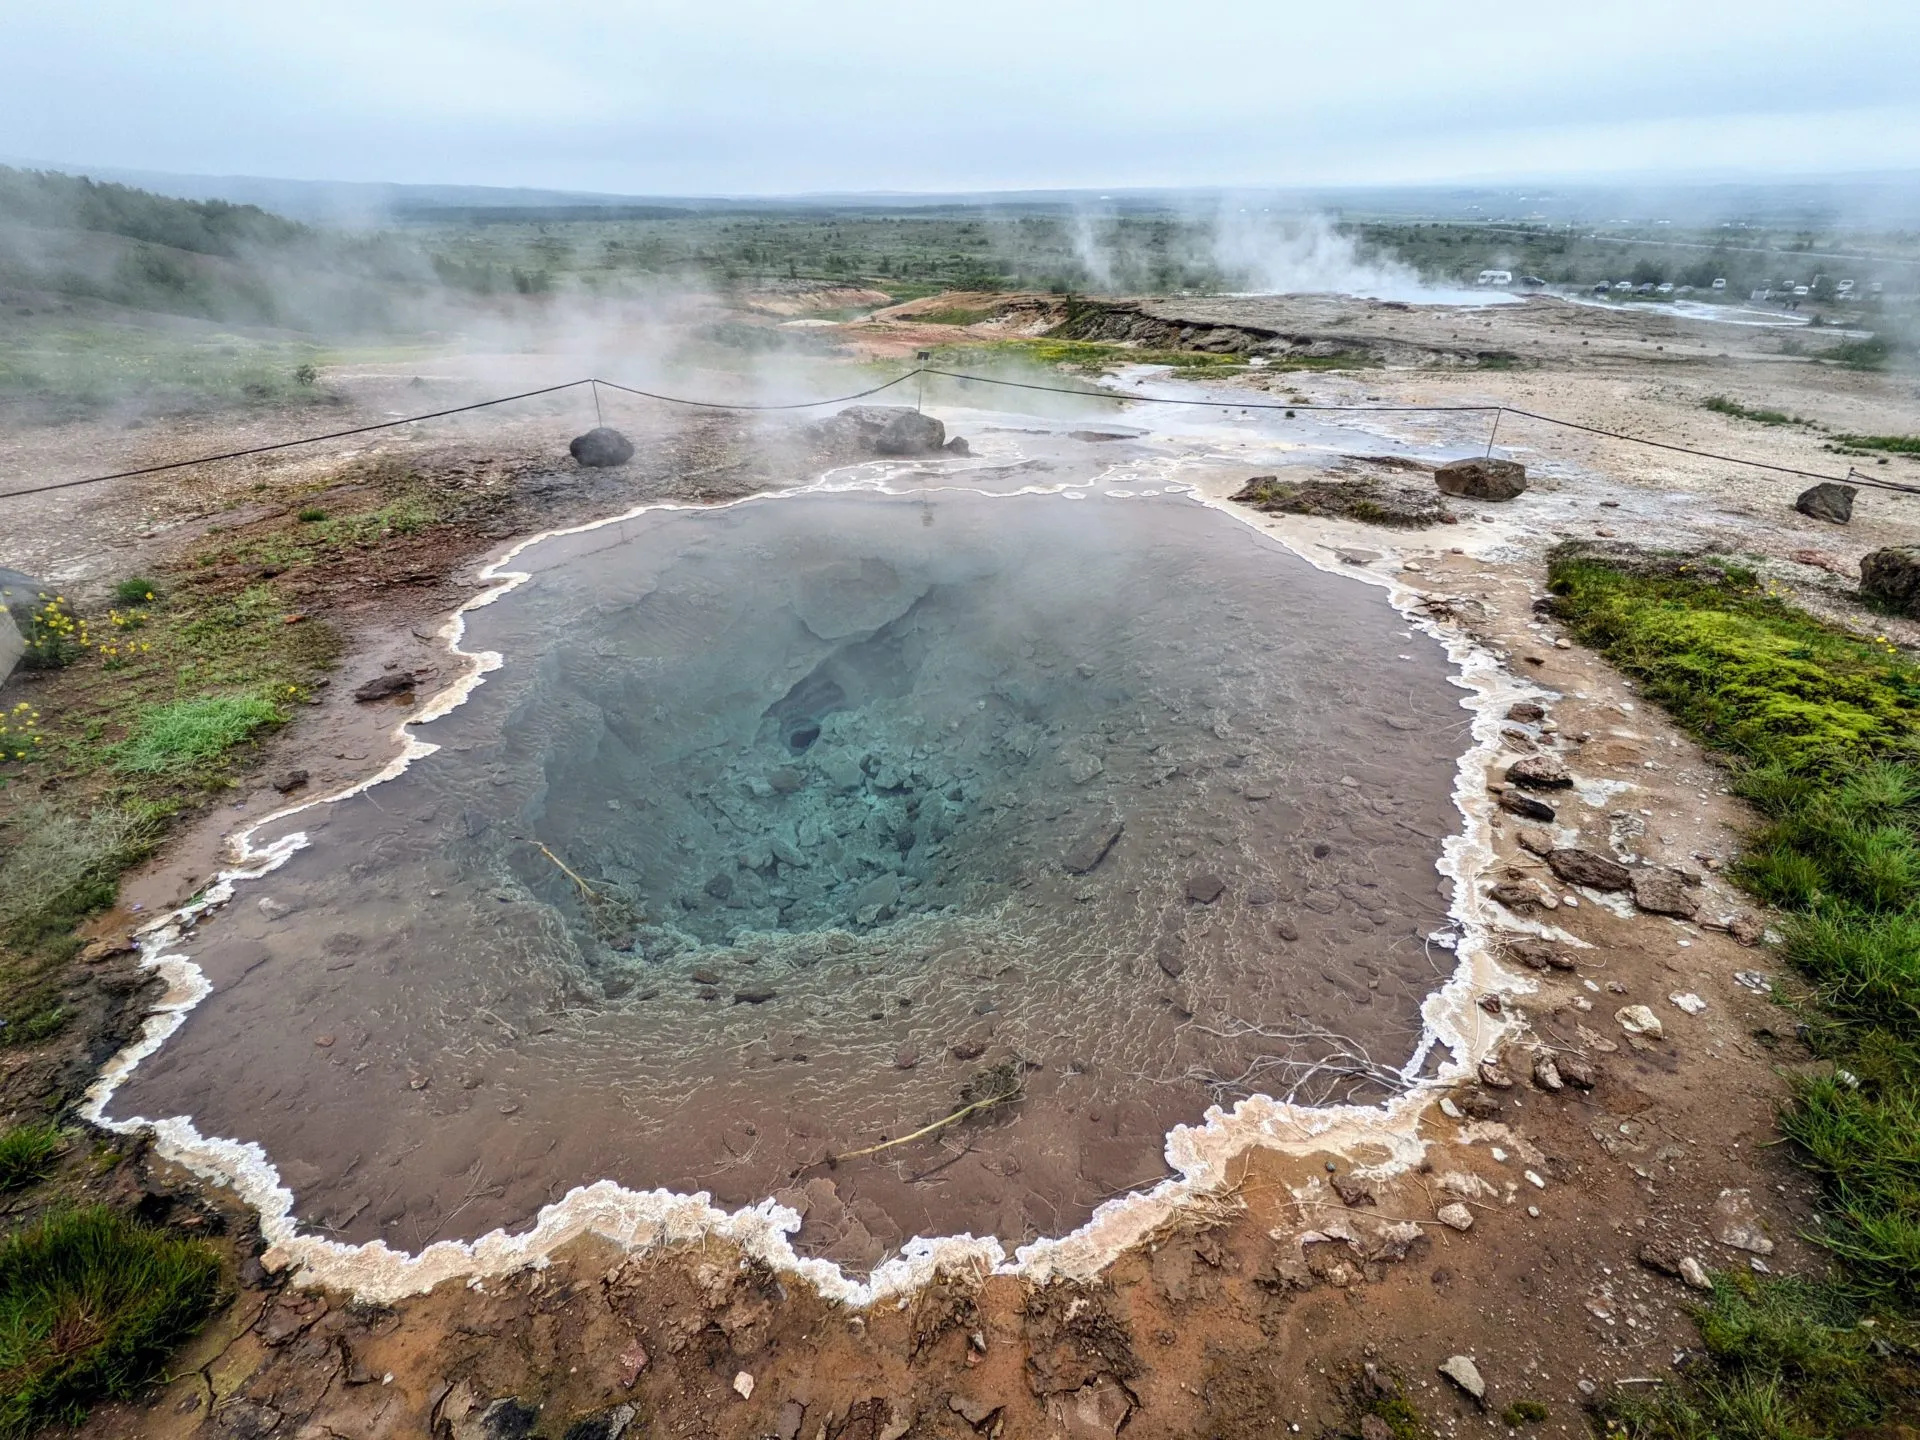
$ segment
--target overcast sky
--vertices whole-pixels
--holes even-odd
[[[1920,167],[1920,4],[1907,0],[1639,0],[1485,7],[1411,0],[1306,5],[1293,0],[986,0],[933,5],[896,0],[336,0],[300,5],[218,0],[0,0],[0,152],[67,164],[299,178],[520,185],[658,194],[1164,186],[1264,186],[1645,173],[1778,175]]]

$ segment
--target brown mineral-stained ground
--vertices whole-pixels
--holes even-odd
[[[1621,916],[1591,897],[1546,916],[1586,946],[1560,946],[1577,968],[1524,974],[1539,990],[1506,996],[1528,1028],[1507,1053],[1517,1086],[1455,1095],[1473,1120],[1427,1112],[1428,1164],[1373,1187],[1373,1204],[1349,1209],[1329,1187],[1349,1159],[1249,1151],[1231,1194],[1085,1283],[952,1275],[910,1303],[858,1315],[715,1244],[626,1257],[595,1241],[573,1245],[546,1269],[375,1307],[287,1288],[250,1259],[247,1218],[228,1206],[211,1222],[192,1178],[134,1152],[97,1184],[155,1215],[227,1228],[233,1299],[148,1399],[95,1411],[90,1435],[554,1435],[611,1435],[631,1405],[630,1434],[859,1440],[882,1436],[1223,1436],[1358,1433],[1360,1414],[1394,1389],[1435,1433],[1500,1433],[1502,1407],[1526,1397],[1549,1407],[1540,1433],[1583,1433],[1582,1403],[1612,1383],[1657,1384],[1696,1340],[1685,1284],[1642,1263],[1650,1247],[1732,1269],[1760,1258],[1714,1240],[1711,1215],[1724,1190],[1747,1191],[1775,1246],[1762,1262],[1778,1274],[1814,1271],[1821,1256],[1798,1240],[1815,1198],[1771,1128],[1781,1071],[1803,1062],[1788,1013],[1732,978],[1772,964],[1720,931],[1648,915]],[[1407,536],[1339,521],[1268,517],[1308,551],[1394,572],[1557,698],[1548,708],[1575,778],[1636,786],[1592,805],[1567,797],[1560,818],[1596,850],[1621,833],[1649,859],[1702,871],[1703,918],[1732,914],[1740,902],[1715,876],[1747,820],[1710,761],[1588,652],[1561,648],[1534,614],[1544,543],[1558,535],[1658,542],[1680,516],[1730,534],[1809,604],[1856,620],[1843,579],[1866,548],[1916,539],[1914,500],[1866,491],[1852,528],[1828,527],[1789,512],[1792,484],[1714,464],[1560,435],[1548,453],[1571,467],[1501,515],[1503,544],[1489,547],[1478,520]],[[1279,394],[1493,397],[1641,433],[1828,469],[1836,464],[1809,432],[1764,430],[1697,409],[1708,393],[1805,414],[1845,431],[1912,430],[1911,380],[1848,374],[1775,355],[1773,337],[1669,322],[1567,313],[1550,327],[1537,303],[1453,316],[1336,302],[1382,325],[1477,327],[1538,369],[1260,377]],[[482,555],[511,534],[608,505],[610,491],[517,501],[432,557],[396,556],[395,568],[439,567],[434,581],[354,587],[330,598],[354,643],[346,678],[389,661],[445,664],[428,640]],[[175,483],[134,482],[44,517],[41,534],[9,534],[8,563],[63,554],[81,576],[128,569],[124,545],[177,545],[234,504],[263,505],[250,486],[295,466]],[[278,736],[261,770],[298,761],[321,783],[364,773],[382,753],[395,712],[373,719],[336,696]],[[126,889],[150,911],[184,897],[238,817],[215,814]],[[10,1056],[3,1084],[9,1109],[109,1048],[125,1016],[54,1056]],[[1579,1049],[1600,1071],[1596,1088],[1548,1094],[1527,1082],[1533,1044]],[[571,417],[554,417],[499,444],[477,429],[470,454],[510,472],[564,441]],[[1499,861],[1481,885],[1544,875],[1508,820],[1497,825]],[[1435,1371],[1450,1354],[1473,1356],[1490,1390],[1478,1407]],[[1628,1003],[1652,1007],[1666,1038],[1635,1043],[1611,1017]],[[1401,1219],[1421,1231],[1400,1260],[1366,1254]],[[1436,1221],[1436,1210],[1464,1191],[1475,1224],[1463,1235]],[[163,513],[174,528],[126,535],[106,516]],[[126,996],[123,961],[105,961],[90,991]],[[152,455],[205,442],[204,426],[188,440],[148,435]],[[1202,489],[1222,497],[1247,478],[1224,467]],[[1898,459],[1878,473],[1920,480],[1920,467]],[[1684,992],[1707,1002],[1695,1016],[1668,1000]],[[1833,558],[1829,569],[1791,558],[1813,548]]]

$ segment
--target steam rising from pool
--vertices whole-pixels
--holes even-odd
[[[797,1248],[864,1270],[914,1234],[991,1233],[1012,1244],[1073,1228],[1103,1199],[1159,1177],[1165,1133],[1218,1099],[1286,1091],[1338,1037],[1391,1066],[1412,1054],[1433,975],[1423,937],[1448,919],[1433,861],[1458,819],[1449,801],[1464,717],[1440,647],[1409,632],[1379,592],[1320,571],[1181,494],[1065,503],[1059,495],[990,495],[930,484],[920,496],[807,495],[708,511],[661,511],[541,544],[521,559],[535,579],[469,619],[469,642],[506,662],[462,707],[417,732],[441,748],[393,781],[300,817],[312,843],[201,930],[193,953],[215,989],[114,1101],[117,1113],[190,1114],[201,1132],[260,1141],[295,1194],[297,1215],[335,1236],[408,1248],[527,1222],[576,1183],[709,1192],[728,1207],[776,1194],[805,1216]],[[1019,1098],[870,1160],[823,1161],[907,1134],[981,1095]],[[1368,1079],[1340,1067],[1317,1071],[1301,1098],[1374,1098]]]

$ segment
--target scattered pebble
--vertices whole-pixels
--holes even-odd
[[[1440,1207],[1436,1213],[1436,1218],[1442,1223],[1457,1231],[1464,1233],[1470,1230],[1474,1223],[1474,1218],[1470,1209],[1462,1203],[1454,1202]]]
[[[1698,1015],[1707,1008],[1707,1002],[1699,996],[1691,992],[1675,992],[1668,996],[1669,1001],[1678,1008],[1689,1015]]]
[[[732,1389],[744,1400],[751,1399],[755,1386],[754,1377],[748,1372],[743,1370],[737,1373],[732,1382]]]

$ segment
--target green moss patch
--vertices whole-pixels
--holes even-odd
[[[1914,1363],[1920,1257],[1920,755],[1920,669],[1887,640],[1863,638],[1815,620],[1738,568],[1711,558],[1652,557],[1563,546],[1550,563],[1555,608],[1578,636],[1643,683],[1645,693],[1732,764],[1736,787],[1764,817],[1731,876],[1787,915],[1783,956],[1810,985],[1803,1034],[1827,1066],[1793,1081],[1779,1124],[1825,1192],[1813,1238],[1837,1259],[1834,1274],[1819,1282],[1722,1274],[1697,1318],[1711,1362],[1655,1393],[1620,1396],[1605,1411],[1611,1429],[1651,1440],[1838,1435],[1914,1413],[1919,1375]]]

